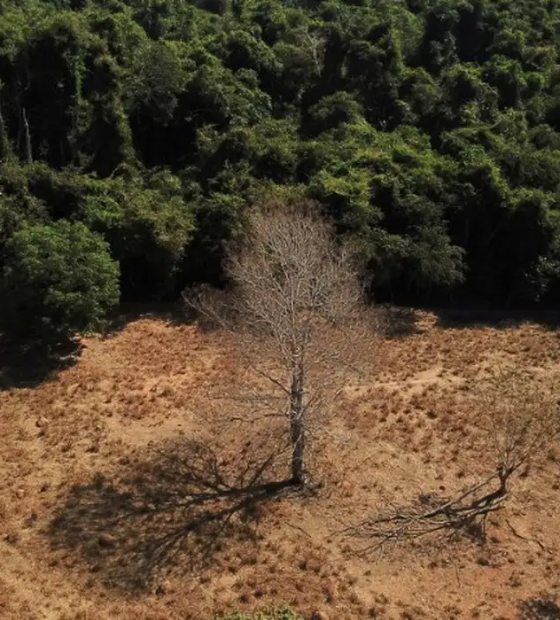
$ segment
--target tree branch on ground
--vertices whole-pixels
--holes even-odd
[[[479,425],[483,432],[481,443],[482,450],[491,456],[496,468],[494,473],[450,497],[442,497],[426,492],[408,504],[382,511],[344,530],[344,535],[371,542],[359,549],[359,553],[370,553],[390,542],[396,543],[436,534],[452,538],[466,533],[485,541],[487,519],[490,514],[502,509],[508,497],[510,480],[515,473],[541,457],[560,435],[560,411],[555,378],[541,376],[515,368],[499,368],[487,376],[478,378],[476,382],[466,386],[468,402],[475,405],[475,411],[480,412],[481,421]]]
[[[500,472],[468,488],[453,498],[443,498],[429,493],[421,494],[418,499],[408,505],[396,506],[391,510],[383,512],[345,530],[344,534],[353,538],[362,539],[372,542],[359,549],[359,553],[366,554],[379,549],[389,542],[397,543],[406,540],[413,540],[431,534],[444,534],[451,538],[463,533],[480,534],[484,532],[485,521],[490,513],[500,509],[507,496],[506,485],[508,475],[504,472]],[[500,481],[498,488],[490,487],[496,480]]]

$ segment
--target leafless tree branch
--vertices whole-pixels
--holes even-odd
[[[204,324],[216,327],[231,335],[241,358],[253,374],[243,389],[256,417],[284,415],[292,447],[292,477],[295,483],[304,484],[306,477],[304,456],[308,438],[315,421],[326,415],[350,372],[357,372],[365,363],[364,352],[368,338],[371,344],[367,355],[374,357],[375,321],[366,313],[359,271],[349,248],[336,242],[332,228],[322,216],[316,204],[306,201],[290,205],[271,202],[251,211],[245,243],[229,254],[224,268],[232,286],[225,292],[203,289],[187,291],[184,296],[187,306],[196,311]],[[225,391],[233,398],[233,390],[226,386]],[[259,403],[265,411],[256,412]]]

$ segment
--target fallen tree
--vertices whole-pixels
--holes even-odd
[[[501,509],[508,498],[509,484],[512,478],[522,468],[526,471],[530,464],[543,456],[560,435],[560,413],[556,378],[510,367],[500,368],[466,387],[466,400],[475,405],[475,410],[480,412],[481,447],[496,463],[494,473],[449,497],[444,497],[425,492],[406,505],[393,505],[344,530],[344,535],[370,542],[358,551],[367,554],[390,542],[396,543],[436,534],[451,538],[466,534],[483,541],[486,539],[486,522],[489,515]]]
[[[414,501],[407,505],[393,507],[389,510],[376,515],[346,529],[344,534],[357,538],[373,541],[359,551],[367,554],[389,542],[398,542],[406,539],[411,540],[430,534],[441,533],[447,534],[451,538],[464,532],[484,538],[486,521],[489,514],[500,509],[507,496],[507,482],[513,472],[508,469],[499,468],[497,473],[463,491],[453,498],[439,497],[433,494],[422,494]],[[497,481],[498,487],[493,486]]]

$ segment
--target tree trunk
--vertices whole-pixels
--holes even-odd
[[[6,128],[2,114],[0,109],[0,162],[8,161],[10,154],[10,148]]]
[[[25,108],[22,108],[22,116],[24,136],[24,146],[23,155],[24,163],[29,164],[33,164],[30,127],[28,121],[26,112]]]
[[[5,124],[2,112],[2,103],[0,98],[0,162],[7,161],[10,157],[11,152],[10,148],[10,144],[8,136],[7,128]]]
[[[306,435],[305,421],[303,403],[303,369],[299,363],[292,373],[290,396],[290,410],[289,414],[290,422],[290,430],[292,449],[292,461],[291,466],[292,482],[302,486],[305,482],[305,470],[304,463]]]

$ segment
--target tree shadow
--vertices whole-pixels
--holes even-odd
[[[423,332],[418,325],[418,320],[417,311],[412,308],[387,305],[388,306],[382,306],[381,311],[382,315],[381,320],[383,327],[383,332],[385,336],[392,339],[402,338]]]
[[[0,333],[0,391],[15,388],[33,388],[56,376],[59,372],[72,366],[78,361],[84,348],[83,344],[76,338],[58,342],[42,342],[38,340],[20,338]],[[101,335],[106,338],[111,338],[126,328],[130,323],[145,318],[156,318],[177,325],[184,325],[192,322],[179,302],[154,302],[152,303],[127,303],[122,305],[108,317],[107,324]]]
[[[83,347],[77,340],[69,340],[54,344],[47,344],[36,341],[11,339],[4,335],[0,335],[0,391],[15,388],[35,387],[47,380],[54,377],[59,372],[75,364],[80,357]]]
[[[455,329],[479,327],[489,327],[501,329],[507,329],[527,323],[534,323],[550,330],[557,330],[560,326],[560,312],[554,310],[540,309],[518,309],[514,310],[475,308],[439,309],[435,310],[438,327]]]
[[[547,597],[542,597],[540,598],[526,599],[519,604],[519,620],[560,620],[560,607],[554,601]]]
[[[274,455],[259,459],[255,456],[240,457],[229,461],[221,460],[207,444],[190,440],[183,439],[166,443],[143,459],[132,458],[118,480],[110,480],[98,472],[90,484],[74,486],[50,525],[48,533],[53,550],[75,550],[86,566],[97,575],[104,586],[129,591],[141,591],[151,586],[155,578],[174,570],[191,570],[204,567],[229,544],[255,541],[255,526],[262,516],[262,508],[267,503],[297,491],[290,481],[270,478],[274,467]]]

